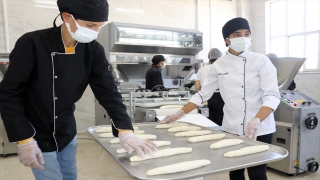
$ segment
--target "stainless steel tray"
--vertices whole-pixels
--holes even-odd
[[[117,154],[116,150],[122,147],[120,144],[110,144],[109,141],[113,138],[100,138],[98,133],[94,131],[100,127],[106,127],[108,126],[99,126],[89,127],[87,130],[105,149],[115,160],[119,162],[122,167],[132,176],[138,179],[145,180],[153,180],[168,179],[172,180],[181,179],[187,179],[209,175],[210,174],[239,169],[268,163],[280,160],[284,158],[288,155],[288,151],[280,147],[267,144],[271,147],[268,151],[240,157],[230,158],[225,158],[224,153],[241,148],[254,145],[261,145],[266,143],[254,141],[227,133],[225,139],[235,138],[244,140],[244,143],[239,145],[212,150],[211,150],[209,145],[220,140],[207,141],[195,143],[188,143],[188,137],[174,137],[175,133],[168,133],[166,129],[156,129],[155,127],[158,123],[145,123],[141,124],[133,124],[143,130],[148,134],[152,134],[157,135],[157,140],[162,140],[171,141],[171,145],[167,146],[159,147],[159,149],[163,149],[171,147],[192,147],[192,153],[183,154],[169,157],[155,159],[151,159],[139,162],[130,162],[129,158],[137,154],[134,151],[131,155],[127,154]],[[197,160],[201,159],[207,159],[211,161],[211,164],[200,168],[184,172],[165,175],[151,176],[147,176],[146,172],[151,169],[184,161]],[[207,129],[212,131],[213,134],[222,133],[221,131],[217,131],[204,127],[200,127],[204,130]]]

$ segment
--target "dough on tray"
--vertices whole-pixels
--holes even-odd
[[[149,176],[165,174],[170,174],[175,173],[182,172],[198,168],[211,164],[212,163],[208,160],[195,160],[191,161],[187,161],[174,164],[169,165],[156,168],[147,171],[147,175]]]
[[[169,123],[167,124],[160,124],[155,126],[155,128],[160,129],[164,129],[176,127],[183,126],[188,126],[188,124],[184,123]]]
[[[192,126],[178,126],[180,127],[176,127],[170,128],[166,131],[170,132],[174,132],[185,131],[200,130],[201,128],[202,127]]]
[[[162,146],[170,145],[172,143],[169,141],[151,141],[154,143],[159,147]],[[118,149],[117,152],[117,153],[121,154],[119,153],[126,153],[127,151],[125,149],[121,148],[122,149]]]
[[[243,140],[237,139],[226,139],[219,141],[210,145],[210,149],[214,149],[226,147],[236,145],[243,143]]]
[[[170,148],[159,150],[153,153],[153,155],[145,155],[145,158],[141,158],[138,156],[134,156],[130,158],[130,161],[134,162],[135,161],[142,161],[150,159],[165,157],[179,154],[190,153],[192,150],[192,148],[186,147],[181,147],[177,148]]]
[[[143,130],[135,130],[134,133],[137,134],[144,134],[146,132]]]
[[[269,149],[269,145],[257,145],[255,146],[251,146],[239,149],[234,151],[230,151],[224,154],[224,157],[234,157],[247,155],[261,152],[266,151]]]
[[[209,130],[200,130],[198,131],[192,131],[180,132],[175,134],[176,137],[184,137],[197,136],[209,134],[211,134],[211,131]]]
[[[112,131],[111,127],[102,127],[98,129],[94,132],[101,133],[105,133],[112,132]]]
[[[156,135],[148,134],[136,134],[136,136],[141,138],[143,139],[150,140],[155,139],[158,137]]]
[[[141,138],[144,139],[148,140],[155,139],[158,137],[156,135],[146,134],[136,134],[136,136]],[[111,139],[110,142],[112,144],[120,143],[119,138],[113,138],[115,139]]]
[[[99,137],[103,138],[107,138],[114,137],[114,136],[111,132],[109,133],[103,133],[99,134]]]
[[[223,134],[209,134],[211,135],[207,135],[192,137],[188,138],[188,141],[193,143],[197,142],[206,141],[220,139],[224,138],[227,135]]]
[[[95,132],[100,133],[107,133],[112,132],[112,128],[110,127],[100,127],[100,128],[95,131]],[[134,127],[133,126],[134,130],[139,130],[139,127]]]

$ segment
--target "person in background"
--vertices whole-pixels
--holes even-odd
[[[174,114],[168,116],[161,121],[161,123],[168,123],[173,122],[179,119],[208,100],[218,88],[225,103],[224,109],[224,114],[222,126],[222,130],[229,133],[241,136],[243,135],[247,138],[271,144],[272,140],[272,134],[275,132],[276,128],[273,112],[280,103],[280,95],[278,87],[276,69],[269,59],[264,55],[252,52],[248,49],[251,44],[251,32],[249,24],[247,20],[243,18],[235,18],[230,20],[223,26],[222,31],[223,37],[226,44],[229,48],[227,53],[210,66],[207,77],[205,79],[200,91],[192,97],[186,105],[180,110]],[[250,180],[267,180],[266,171],[266,164],[256,166],[247,168],[248,173]],[[245,180],[244,169],[240,169],[230,172],[229,176],[231,180]]]
[[[146,73],[145,77],[146,81],[146,89],[153,91],[164,91],[166,90],[164,86],[162,77],[161,70],[162,69],[166,66],[165,61],[165,59],[163,55],[155,55],[152,59],[152,65]]]
[[[23,165],[31,168],[36,180],[77,180],[76,154],[77,146],[77,132],[74,114],[76,102],[80,99],[89,83],[96,98],[109,114],[112,120],[111,124],[113,135],[119,138],[121,146],[130,154],[134,149],[142,158],[145,153],[151,154],[156,149],[156,145],[150,141],[143,140],[134,134],[130,118],[126,112],[126,108],[118,91],[102,46],[95,40],[101,27],[106,24],[108,17],[108,4],[106,0],[85,1],[81,0],[74,1],[66,0],[58,0],[57,3],[63,23],[57,28],[54,21],[54,27],[27,33],[18,39],[9,57],[10,65],[0,85],[0,110],[4,125],[10,142],[18,142],[18,158]]]
[[[220,126],[222,126],[223,116],[223,110],[224,102],[220,94],[219,89],[217,89],[212,96],[208,101],[209,115],[209,119],[215,123]],[[208,52],[208,57],[210,65],[205,66],[199,69],[197,73],[197,79],[195,83],[195,89],[197,90],[201,90],[201,88],[204,82],[204,80],[207,76],[207,74],[211,64],[213,64],[216,60],[222,56],[222,52],[218,49],[217,48],[213,48]]]
[[[287,90],[291,90],[292,91],[296,89],[296,83],[293,81],[295,80],[293,80],[289,87],[288,86]],[[266,55],[268,58],[277,58],[278,56],[277,55],[273,53],[270,53]]]

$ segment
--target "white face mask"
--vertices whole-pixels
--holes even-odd
[[[163,65],[161,65],[162,70],[166,65],[166,63],[163,63]]]
[[[251,44],[251,38],[241,37],[237,38],[235,38],[229,39],[231,43],[231,45],[229,45],[230,48],[237,52],[241,52],[247,50],[248,48]]]
[[[65,23],[68,30],[68,31],[73,39],[81,43],[87,43],[91,42],[97,38],[99,32],[83,27],[79,25],[72,15],[71,15],[77,27],[76,33],[75,31],[74,34],[71,30],[70,25],[69,23]]]

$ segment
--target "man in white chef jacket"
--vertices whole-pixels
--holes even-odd
[[[227,22],[222,29],[223,37],[226,44],[229,48],[227,53],[216,61],[210,68],[201,90],[190,99],[189,103],[175,114],[167,116],[161,123],[168,123],[176,121],[191,111],[199,106],[210,98],[216,89],[220,89],[221,95],[225,103],[222,130],[240,136],[244,135],[248,138],[267,143],[272,143],[272,135],[276,129],[273,112],[280,103],[280,95],[277,82],[277,76],[276,69],[268,58],[264,55],[252,52],[248,48],[251,44],[251,33],[249,24],[247,20],[243,18],[234,18]],[[250,180],[267,180],[266,171],[266,164],[247,168]],[[231,171],[229,175],[231,180],[244,180],[244,169]]]

